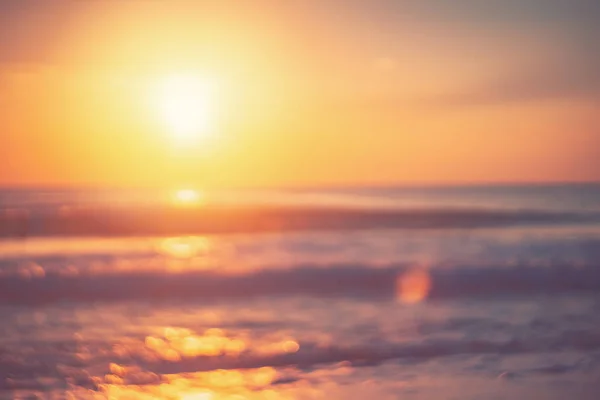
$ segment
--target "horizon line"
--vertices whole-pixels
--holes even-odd
[[[570,186],[591,186],[600,185],[600,180],[546,180],[542,181],[473,181],[463,182],[459,181],[449,182],[393,182],[387,183],[375,182],[353,183],[296,184],[280,185],[244,185],[216,186],[212,185],[206,186],[201,184],[189,186],[202,191],[239,191],[253,190],[276,191],[280,190],[291,191],[314,190],[341,190],[364,189],[382,189],[391,188],[404,189],[465,188],[514,187],[547,187]],[[115,184],[83,183],[68,184],[64,183],[37,184],[32,183],[0,185],[0,191],[11,190],[139,190],[154,190],[161,191],[182,189],[174,185],[137,185]]]

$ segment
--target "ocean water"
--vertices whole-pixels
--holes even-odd
[[[0,399],[175,399],[188,400],[297,399],[599,399],[600,387],[600,185],[585,185],[343,189],[203,193],[189,204],[168,192],[144,190],[5,190],[0,193]]]

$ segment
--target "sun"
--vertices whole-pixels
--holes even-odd
[[[174,74],[164,77],[160,83],[160,89],[158,94],[159,104],[159,110],[169,134],[177,145],[190,145],[209,136],[212,132],[214,120],[214,85],[209,80],[197,75],[180,73],[182,74]]]

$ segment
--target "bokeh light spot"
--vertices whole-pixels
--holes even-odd
[[[419,303],[427,298],[431,289],[431,281],[429,272],[423,268],[413,268],[400,275],[397,279],[396,286],[396,290],[397,298],[404,303],[411,304]]]

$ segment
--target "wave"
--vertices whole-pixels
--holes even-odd
[[[361,298],[377,300],[397,299],[410,302],[425,300],[498,297],[503,296],[557,295],[563,293],[600,293],[600,268],[596,265],[579,266],[559,265],[543,267],[520,266],[432,268],[428,270],[402,265],[376,268],[368,265],[297,266],[297,268],[281,270],[263,270],[234,274],[216,271],[181,271],[177,272],[153,271],[130,271],[118,272],[65,274],[55,271],[46,272],[38,265],[34,265],[31,269],[0,275],[0,301],[11,304],[38,305],[59,302],[80,302],[140,300],[157,301],[198,299],[204,301],[240,300],[270,296],[305,296],[327,298]]]
[[[20,352],[14,348],[5,348],[5,352],[13,356],[0,359],[0,372],[11,378],[0,381],[0,390],[47,390],[50,382],[61,388],[65,383],[98,391],[100,383],[114,383],[115,376],[120,376],[119,382],[131,385],[156,385],[169,382],[167,376],[176,375],[191,378],[200,378],[202,373],[216,371],[222,374],[226,371],[279,370],[265,385],[272,386],[292,383],[325,374],[328,370],[373,367],[395,362],[414,368],[418,363],[454,356],[492,356],[492,360],[479,357],[477,367],[489,372],[497,368],[498,360],[505,356],[570,351],[590,353],[600,349],[600,337],[595,330],[581,330],[567,329],[550,335],[531,337],[514,332],[501,341],[468,337],[450,339],[428,338],[421,340],[410,340],[400,343],[381,338],[377,343],[357,345],[332,344],[325,346],[305,340],[296,352],[271,354],[261,353],[248,349],[237,355],[192,355],[176,359],[164,358],[148,349],[143,341],[134,339],[109,341],[63,341],[56,343],[37,342],[29,345],[37,351]],[[545,374],[554,376],[579,370],[585,371],[598,361],[584,361],[569,363],[555,363],[535,368],[520,367],[519,372],[523,374]],[[83,350],[94,356],[78,357],[78,352]],[[41,353],[48,362],[41,363],[37,360]]]
[[[206,206],[197,207],[95,208],[86,207],[62,209],[44,212],[32,213],[26,209],[8,209],[0,212],[0,237],[88,236],[194,235],[205,234],[248,233],[313,230],[403,229],[466,229],[531,225],[600,223],[600,214],[589,212],[559,212],[528,210],[458,209],[372,209],[356,208],[260,206],[253,207],[235,206]]]
[[[346,347],[334,345],[326,348],[308,343],[303,345],[302,350],[296,354],[282,354],[269,357],[252,357],[229,360],[221,360],[218,364],[204,358],[197,358],[177,363],[170,363],[161,361],[152,364],[137,360],[137,364],[162,374],[183,373],[193,371],[207,371],[220,368],[226,369],[249,368],[256,368],[266,365],[277,367],[295,366],[301,369],[308,370],[318,365],[346,362],[359,367],[378,365],[390,360],[424,361],[441,357],[460,355],[498,354],[502,355],[523,354],[561,350],[590,351],[600,349],[600,339],[591,332],[573,331],[566,331],[542,342],[517,338],[499,341],[468,339],[431,339],[416,343],[412,342],[404,344],[380,342],[378,346]],[[554,371],[539,371],[549,373]]]

